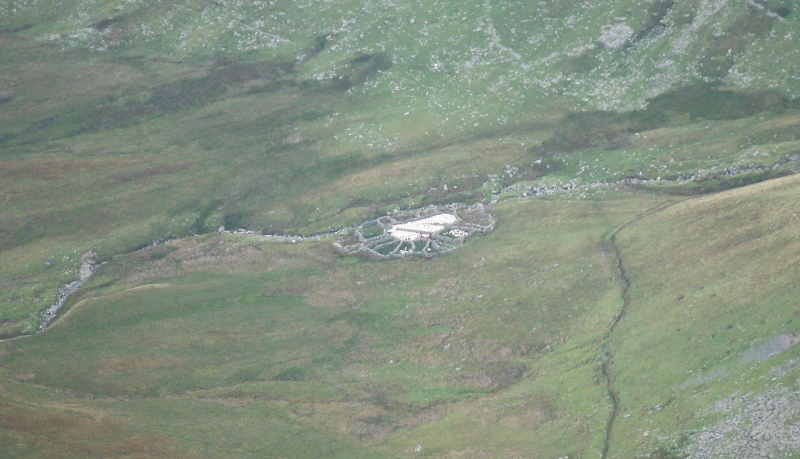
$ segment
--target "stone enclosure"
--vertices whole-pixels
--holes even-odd
[[[471,236],[477,233],[488,233],[494,229],[495,219],[484,208],[482,204],[469,205],[459,204],[452,204],[444,206],[429,206],[421,209],[406,211],[399,211],[359,225],[354,230],[354,236],[358,239],[354,243],[340,244],[340,250],[346,254],[365,254],[384,259],[405,257],[415,255],[428,258],[449,253]]]

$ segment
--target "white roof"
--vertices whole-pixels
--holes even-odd
[[[386,231],[397,239],[405,241],[413,241],[425,238],[430,235],[437,234],[444,230],[447,226],[458,222],[459,218],[452,214],[442,213],[417,220],[396,225]]]

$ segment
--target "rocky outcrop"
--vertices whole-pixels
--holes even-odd
[[[0,90],[0,103],[8,102],[12,101],[15,97],[15,93],[13,91],[9,90]]]
[[[98,254],[91,250],[86,252],[81,256],[79,269],[78,270],[79,278],[76,280],[63,285],[59,288],[59,294],[55,303],[50,306],[46,311],[42,313],[44,319],[40,324],[36,333],[44,331],[56,317],[58,311],[68,298],[89,280],[96,270],[102,263]]]

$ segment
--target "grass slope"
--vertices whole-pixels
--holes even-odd
[[[119,3],[72,1],[7,2],[0,6],[0,55],[5,67],[0,79],[0,185],[2,204],[0,212],[0,335],[31,333],[60,284],[75,278],[79,256],[91,247],[106,259],[159,240],[211,231],[222,225],[291,233],[311,233],[357,223],[391,209],[440,202],[491,200],[525,189],[621,180],[626,178],[671,180],[663,188],[682,194],[715,191],[793,172],[799,149],[796,67],[800,59],[792,39],[799,18],[789,2],[630,1],[521,4],[505,1],[452,4],[426,0],[412,7],[388,2],[199,2],[195,0]],[[734,180],[726,176],[733,172],[748,173]]]
[[[505,223],[490,235],[476,239],[449,256],[432,260],[410,259],[387,263],[337,256],[328,243],[278,245],[216,235],[180,240],[122,257],[104,266],[66,313],[49,331],[31,338],[4,343],[3,368],[13,381],[6,386],[12,395],[31,386],[66,397],[61,403],[87,404],[116,419],[133,419],[144,434],[157,431],[193,452],[195,447],[214,454],[227,450],[217,442],[239,432],[242,448],[287,447],[285,437],[251,441],[275,423],[290,422],[387,454],[409,455],[419,443],[432,455],[452,452],[524,455],[528,451],[564,449],[580,455],[597,448],[603,437],[607,406],[596,364],[596,344],[619,306],[619,287],[612,260],[599,241],[616,225],[652,204],[648,198],[624,196],[612,201],[540,200],[505,204],[496,210]],[[316,455],[323,454],[327,436],[305,444]],[[210,414],[220,410],[236,422],[229,427]],[[172,409],[185,413],[187,422],[169,422]],[[196,433],[186,438],[187,427]]]
[[[588,200],[538,198],[493,206],[502,223],[492,234],[474,239],[449,256],[428,261],[412,259],[383,262],[338,256],[327,242],[281,245],[240,237],[212,235],[179,240],[122,257],[106,264],[58,322],[43,334],[2,344],[3,398],[7,436],[2,446],[16,455],[45,455],[50,447],[26,419],[46,415],[75,432],[64,453],[78,456],[128,443],[153,442],[180,455],[234,456],[269,453],[288,456],[415,455],[419,444],[426,455],[484,455],[514,457],[591,456],[602,451],[612,404],[600,366],[606,357],[621,406],[610,437],[609,457],[632,457],[683,451],[698,429],[725,417],[709,408],[728,395],[757,395],[778,387],[796,390],[796,348],[772,358],[754,358],[763,343],[793,331],[797,240],[796,176],[682,202],[654,195],[625,192]],[[113,420],[116,431],[90,441],[80,435],[100,419]],[[625,294],[616,257],[605,241],[617,231],[616,241],[630,288]],[[625,314],[610,336],[604,338],[624,304]],[[762,380],[772,374],[781,376],[766,386]]]
[[[0,456],[74,456],[463,456],[606,457],[751,456],[767,452],[797,417],[795,348],[788,350],[795,312],[797,178],[766,181],[798,172],[800,111],[798,15],[792,2],[707,0],[490,2],[264,2],[11,0],[0,6],[0,337],[32,334],[61,285],[77,278],[79,257],[91,248],[107,262],[45,334],[0,343]],[[496,230],[439,259],[385,262],[340,256],[329,241],[286,245],[213,233],[220,226],[307,235],[363,222],[397,208],[484,201],[500,219]],[[512,198],[565,188],[570,192],[523,201]],[[766,405],[783,407],[775,414],[763,414]],[[757,446],[741,443],[747,429]],[[774,454],[797,454],[775,445]]]
[[[795,176],[682,203],[638,222],[620,233],[619,240],[631,285],[628,311],[612,341],[616,382],[620,394],[623,417],[618,424],[612,445],[618,458],[645,453],[654,443],[642,433],[679,442],[678,431],[696,428],[723,415],[709,408],[725,397],[759,394],[782,387],[792,392],[797,390],[796,348],[782,353],[779,336],[798,332],[797,284],[800,212],[796,197],[800,183]],[[796,450],[782,451],[776,441],[771,445],[779,455],[797,454]],[[797,400],[792,400],[783,407],[789,411],[797,407]],[[719,442],[715,455],[721,455],[723,443]],[[739,453],[746,456],[755,452],[746,450]]]

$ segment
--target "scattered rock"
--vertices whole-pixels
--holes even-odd
[[[9,90],[0,90],[0,103],[10,102],[11,101],[15,98],[15,94],[13,91]]]
[[[299,144],[305,141],[304,137],[298,132],[295,132],[290,135],[286,137],[283,139],[283,143],[289,145],[294,145]]]
[[[757,396],[748,395],[739,397],[729,397],[717,403],[715,411],[728,414],[715,424],[708,426],[693,434],[693,442],[685,451],[691,457],[795,457],[800,454],[800,423],[797,418],[800,414],[800,395],[784,388],[776,388]]]
[[[610,24],[601,28],[601,35],[598,40],[606,46],[610,48],[617,48],[623,44],[632,36],[634,31],[630,26],[623,24]]]
[[[80,261],[79,276],[81,280],[88,279],[94,272],[97,266],[100,262],[100,258],[98,254],[91,250],[82,255]]]
[[[42,313],[44,319],[38,327],[38,332],[43,331],[57,317],[57,312],[69,297],[75,292],[93,275],[96,270],[102,263],[98,254],[91,250],[86,252],[81,256],[79,270],[79,279],[66,284],[60,287],[59,294],[55,303]]]
[[[783,334],[776,337],[757,348],[750,350],[741,356],[742,363],[761,363],[782,353],[800,343],[800,332]]]

